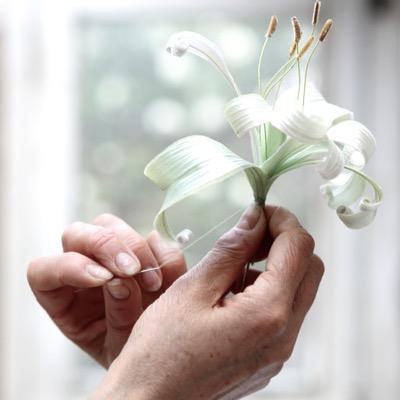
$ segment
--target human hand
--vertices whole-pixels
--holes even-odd
[[[62,255],[37,259],[31,263],[28,269],[28,281],[38,301],[64,334],[105,367],[109,366],[121,350],[129,336],[133,326],[144,310],[162,294],[186,269],[184,258],[180,250],[169,246],[154,232],[147,238],[142,237],[121,219],[109,214],[98,216],[92,225],[79,222],[70,225],[65,231],[62,239],[64,251]],[[151,271],[133,277],[139,270],[163,264],[162,271]]]
[[[323,263],[314,253],[314,241],[292,214],[282,208],[266,207],[265,212],[259,207],[254,206],[247,210],[236,227],[223,236],[201,262],[178,280],[155,302],[145,311],[135,325],[126,346],[111,366],[104,380],[91,399],[179,400],[206,399],[238,399],[267,385],[272,377],[278,373],[291,354],[305,316],[314,301],[323,272]],[[246,289],[242,292],[225,296],[241,279],[244,266],[251,261],[269,254],[265,272],[259,273],[253,271],[249,274]]]

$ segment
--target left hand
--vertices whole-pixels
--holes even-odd
[[[141,236],[121,219],[109,214],[103,214],[95,219],[93,225],[79,222],[70,225],[63,234],[63,242],[64,254],[56,256],[41,258],[32,262],[28,270],[28,281],[38,301],[65,335],[104,366],[108,367],[119,354],[130,334],[133,326],[145,309],[151,304],[180,276],[186,271],[184,258],[180,250],[165,243],[155,231],[146,238]],[[147,272],[134,277],[141,269],[156,267],[162,264],[164,268],[160,271]]]

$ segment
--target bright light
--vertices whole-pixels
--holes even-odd
[[[157,134],[169,136],[174,136],[179,135],[185,125],[186,120],[185,109],[180,103],[172,99],[166,98],[161,98],[154,101],[148,105],[143,114],[143,123],[145,128],[149,131]]]

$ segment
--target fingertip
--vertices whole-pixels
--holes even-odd
[[[123,274],[124,275],[129,277],[134,275],[141,271],[141,265],[139,259],[131,252],[125,251],[127,252],[121,252],[116,256],[115,261],[116,265],[118,268]]]
[[[114,275],[107,269],[97,264],[88,264],[86,267],[86,271],[90,276],[91,277],[104,282],[108,281],[113,278]]]
[[[152,231],[148,237],[148,243],[159,265],[163,267],[160,271],[164,281],[165,279],[168,286],[171,280],[175,280],[179,276],[183,274],[186,270],[186,264],[184,255],[181,249],[176,243],[167,241],[156,231]]]
[[[109,293],[113,299],[120,300],[125,300],[129,298],[131,293],[130,292],[129,288],[125,285],[124,285],[122,280],[118,278],[115,278],[106,283],[106,287]]]
[[[298,227],[302,227],[297,217],[287,209],[283,207],[272,207],[267,211],[267,217],[269,228],[271,235],[275,238],[281,233],[290,229]]]
[[[163,282],[162,273],[158,270],[148,270],[150,271],[145,271],[141,273],[138,277],[140,283],[143,288],[144,289],[149,292],[156,292],[160,290],[162,286]]]
[[[264,214],[268,222],[274,213],[279,207],[280,206],[272,205],[265,205],[264,208]]]
[[[265,219],[265,216],[262,208],[258,204],[254,203],[245,210],[236,226],[241,229],[248,230],[252,230]]]

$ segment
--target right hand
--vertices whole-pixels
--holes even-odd
[[[129,340],[119,356],[111,366],[104,380],[92,398],[96,399],[129,400],[157,400],[238,399],[267,385],[271,378],[278,373],[291,354],[303,321],[314,300],[323,272],[323,265],[320,259],[313,254],[314,241],[293,215],[281,208],[267,207],[265,211],[259,207],[252,206],[242,217],[237,226],[223,236],[201,262],[178,280],[155,302],[146,310],[135,325]],[[252,270],[244,292],[226,296],[241,278],[245,264],[268,252],[266,271],[258,273]],[[265,241],[272,246],[266,249]]]

